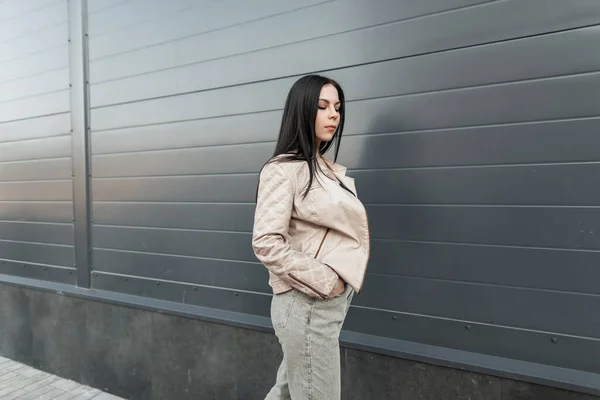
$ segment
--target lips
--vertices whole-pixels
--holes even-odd
[[[333,125],[328,125],[324,127],[329,130],[333,130],[337,129],[337,126]]]

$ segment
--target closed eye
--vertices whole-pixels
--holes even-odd
[[[322,110],[326,110],[327,107],[323,106],[319,106],[318,108]],[[335,109],[335,111],[339,113],[340,111],[339,107],[338,109]]]

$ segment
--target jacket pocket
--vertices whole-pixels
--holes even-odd
[[[288,276],[295,281],[301,285],[305,286],[311,290],[323,299],[327,299],[327,294],[326,294],[322,291],[318,289],[313,285],[297,277],[293,274],[290,273]]]
[[[272,324],[275,329],[282,329],[286,327],[295,302],[300,292],[297,290],[293,289],[284,293],[273,295],[271,306],[271,316]]]

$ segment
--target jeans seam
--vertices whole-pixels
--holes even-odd
[[[315,302],[311,302],[308,315],[306,329],[306,345],[308,368],[308,378],[307,376],[308,384],[308,400],[312,400],[314,398],[313,394],[312,385],[312,365],[311,342],[311,334],[310,325],[312,317],[312,314]]]

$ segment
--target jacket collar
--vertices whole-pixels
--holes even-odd
[[[344,166],[333,161],[332,161],[323,155],[320,155],[317,160],[317,162],[325,174],[330,178],[334,179],[336,178],[330,175],[329,169],[327,166],[327,163],[331,168],[338,176],[345,177],[348,169]],[[292,155],[292,152],[288,153]]]
[[[328,164],[334,172],[338,175],[343,177],[346,175],[347,169],[347,168],[342,165],[330,160],[323,155],[321,155],[318,161],[322,168],[324,173],[329,176],[329,171],[329,169],[326,164]],[[335,178],[331,176],[330,176],[331,178]]]

